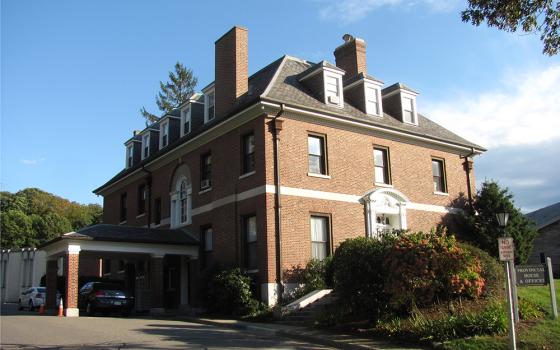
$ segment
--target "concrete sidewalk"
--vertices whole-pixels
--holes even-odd
[[[365,349],[392,350],[420,350],[433,349],[429,347],[414,345],[379,339],[374,339],[353,334],[333,332],[321,329],[312,328],[273,323],[265,323],[249,322],[227,319],[202,318],[179,316],[175,319],[196,323],[225,327],[247,331],[265,335],[284,337],[335,348],[353,350],[357,349],[361,350]]]

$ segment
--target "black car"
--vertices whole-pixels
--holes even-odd
[[[122,286],[116,283],[96,282],[88,282],[80,288],[78,299],[78,306],[80,310],[84,310],[87,315],[93,316],[97,312],[101,312],[106,315],[110,312],[118,312],[125,316],[129,315],[134,306],[134,297]]]

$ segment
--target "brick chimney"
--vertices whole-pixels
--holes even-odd
[[[215,113],[218,118],[225,116],[231,109],[234,105],[237,99],[248,91],[248,32],[246,28],[235,26],[215,42]]]
[[[361,73],[367,74],[366,61],[366,44],[364,40],[359,38],[355,38],[348,34],[343,35],[344,44],[335,49],[334,53],[336,64],[336,66],[342,69],[346,72],[345,79],[349,79],[354,77]]]

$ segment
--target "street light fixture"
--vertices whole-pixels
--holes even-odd
[[[500,227],[504,228],[506,227],[509,215],[507,212],[499,212],[501,213],[497,213],[496,216],[498,222],[500,226]]]

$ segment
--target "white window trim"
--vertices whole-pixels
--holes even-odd
[[[401,100],[401,107],[402,109],[401,114],[403,117],[402,119],[403,123],[411,125],[418,125],[417,107],[416,104],[416,95],[408,93],[404,91],[401,91],[401,96],[400,94]],[[404,104],[403,102],[405,98],[408,98],[412,100],[413,116],[413,122],[411,123],[404,120],[404,112],[405,112],[404,108]]]
[[[364,85],[364,92],[366,107],[366,114],[374,116],[382,116],[383,114],[382,99],[381,89],[382,85],[380,84],[375,84],[371,82],[365,82]],[[379,109],[378,114],[376,111],[372,111],[367,98],[367,88],[371,88],[375,90],[377,96],[378,108]]]
[[[126,145],[125,166],[126,169],[127,167],[127,169],[133,166],[134,164],[134,145],[132,142]],[[129,165],[129,149],[130,151],[130,158],[133,158],[131,163],[133,164]]]
[[[204,122],[205,124],[215,119],[216,115],[216,99],[215,90],[216,89],[212,88],[205,92],[204,99]],[[213,94],[214,96],[214,115],[212,119],[209,119],[208,111],[209,103],[209,95],[210,95]]]
[[[308,171],[307,176],[320,178],[325,179],[331,179],[331,176],[329,175],[314,173],[309,172]]]
[[[340,108],[344,108],[344,96],[342,78],[342,74],[332,73],[334,72],[324,70],[323,73],[323,80],[324,102],[326,105],[333,106]],[[339,98],[338,104],[335,104],[328,101],[327,90],[327,77],[335,78],[337,81],[338,86]]]
[[[192,105],[189,103],[181,112],[181,118],[180,133],[181,137],[191,133],[192,129]],[[189,129],[187,133],[184,132],[184,125],[188,119],[189,123]]]
[[[181,176],[175,184],[175,190],[170,195],[170,199],[171,203],[170,208],[170,228],[176,228],[192,224],[192,183],[190,184],[185,176]],[[180,191],[180,186],[183,181],[187,181],[187,218],[186,222],[181,222]]]
[[[151,136],[149,131],[142,135],[142,141],[141,158],[142,160],[149,156],[150,154],[150,140]],[[144,151],[146,144],[147,142],[148,152],[148,156],[145,156],[145,152]]]
[[[169,136],[170,138],[169,127],[170,125],[169,120],[165,120],[160,124],[159,141],[160,149],[165,147],[169,145]],[[167,144],[163,146],[163,142],[164,130],[166,130],[167,140]]]
[[[255,174],[256,172],[254,169],[253,171],[243,174],[239,176],[239,179],[242,179],[250,176]]]

